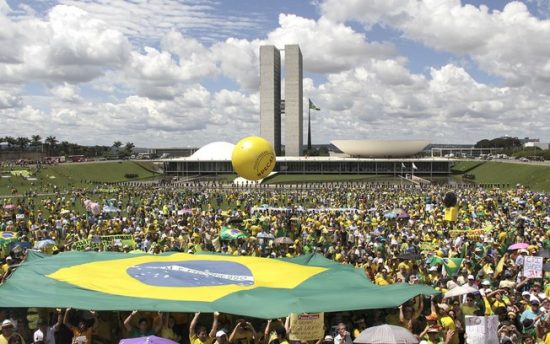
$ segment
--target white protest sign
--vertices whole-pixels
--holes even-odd
[[[499,344],[498,333],[498,316],[465,316],[466,334],[466,344]]]
[[[291,327],[290,336],[290,340],[317,340],[324,337],[324,313],[304,313],[302,314],[292,313],[290,317],[290,329]]]
[[[25,218],[25,214],[16,214],[16,220],[20,220]]]
[[[526,256],[524,259],[524,264],[523,275],[528,278],[542,278],[543,274],[543,257],[531,256]]]

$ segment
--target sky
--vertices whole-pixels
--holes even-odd
[[[215,141],[236,142],[247,135],[259,135],[259,46],[268,44],[283,48],[285,44],[300,44],[303,56],[304,78],[304,105],[309,97],[321,110],[312,112],[312,140],[315,145],[338,139],[427,139],[434,143],[474,143],[482,139],[509,136],[539,138],[545,143],[550,139],[550,0],[248,0],[36,0],[32,1],[0,0],[0,136],[48,136],[85,145],[110,145],[115,141],[132,142],[139,147],[197,147]]]

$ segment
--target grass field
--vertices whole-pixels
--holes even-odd
[[[125,174],[136,174],[139,180],[153,178],[159,175],[132,161],[126,161],[122,162],[109,162],[77,164],[63,164],[44,167],[39,171],[31,170],[32,176],[38,180],[29,180],[20,176],[12,176],[9,178],[0,178],[0,195],[9,195],[14,188],[20,193],[32,189],[37,192],[43,192],[50,185],[55,185],[61,188],[65,188],[69,186],[78,187],[90,187],[95,182],[120,182],[130,180],[125,178]],[[3,176],[10,175],[9,171],[2,171]]]
[[[451,171],[455,174],[460,174],[467,173],[477,167],[485,163],[487,161],[459,161],[452,166]]]
[[[531,188],[532,190],[550,192],[550,166],[540,166],[527,164],[509,163],[489,161],[469,171],[468,173],[475,175],[475,183],[494,183],[509,184],[514,187],[518,183]]]

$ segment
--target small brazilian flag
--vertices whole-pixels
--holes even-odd
[[[227,226],[223,226],[221,230],[220,235],[221,240],[228,241],[235,240],[248,237],[248,235],[242,231],[238,229],[226,227]]]
[[[233,256],[214,254],[163,253],[158,255],[144,254],[128,254],[112,252],[84,252],[70,251],[51,256],[30,251],[27,258],[4,284],[0,286],[0,308],[30,307],[51,308],[73,307],[80,309],[108,310],[112,311],[134,310],[172,312],[220,312],[266,319],[278,318],[293,313],[314,313],[386,308],[393,308],[419,295],[433,295],[438,292],[425,285],[395,284],[382,287],[374,284],[366,277],[364,270],[337,263],[314,253],[293,258],[274,259],[246,256]]]
[[[443,265],[448,275],[452,276],[453,275],[457,273],[461,266],[463,259],[464,258],[443,258],[435,256],[432,256],[428,263],[431,267],[432,266],[439,264]]]

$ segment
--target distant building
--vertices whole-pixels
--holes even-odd
[[[280,52],[276,47],[269,45],[260,47],[260,136],[271,142],[274,147],[277,156],[281,155],[282,150],[281,133],[281,114],[285,112],[285,156],[303,156],[303,74],[302,55],[298,45],[285,45],[285,93],[284,100],[281,94],[281,77]]]
[[[527,142],[524,144],[523,145],[524,148],[532,148],[536,147],[542,149],[542,150],[546,150],[550,148],[550,143],[548,143],[540,142],[537,138],[537,141],[531,141]]]

